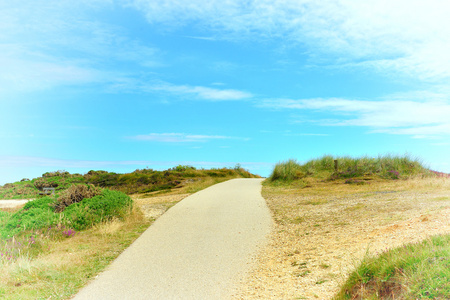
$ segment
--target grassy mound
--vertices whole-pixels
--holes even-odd
[[[336,300],[347,299],[450,299],[450,235],[437,236],[416,244],[409,244],[383,253],[376,257],[369,257],[363,260],[359,267],[351,274],[335,298]]]
[[[277,164],[268,179],[269,182],[276,183],[288,183],[308,177],[312,178],[333,180],[342,179],[347,179],[347,183],[359,183],[353,179],[368,177],[374,177],[388,179],[397,179],[415,176],[430,176],[433,174],[426,168],[422,164],[419,159],[414,159],[408,156],[380,156],[376,158],[366,157],[357,158],[347,157],[343,157],[324,156],[321,158],[315,159],[302,164],[293,159],[283,162]],[[334,162],[337,161],[337,166]]]
[[[52,197],[43,197],[29,202],[20,210],[13,214],[4,212],[0,217],[0,238],[6,239],[34,230],[40,230],[57,225],[62,225],[75,230],[81,230],[89,228],[98,223],[115,218],[122,218],[129,212],[132,207],[132,201],[130,197],[121,192],[104,189],[99,195],[89,198],[85,198],[80,201],[67,206],[63,213],[55,211],[55,203],[60,203]]]

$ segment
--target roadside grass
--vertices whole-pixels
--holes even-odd
[[[334,299],[446,299],[450,299],[450,235],[438,235],[430,238],[418,243],[404,245],[404,246],[386,251],[379,255],[374,257],[366,256],[358,267],[351,274]]]
[[[131,213],[122,220],[116,219],[96,225],[92,228],[82,231],[77,231],[70,235],[64,234],[62,228],[49,231],[38,232],[31,238],[15,240],[12,247],[10,240],[9,245],[0,245],[0,252],[4,253],[13,251],[14,259],[1,259],[0,264],[0,299],[68,299],[100,272],[138,237],[151,223],[142,214],[138,208],[134,208]]]

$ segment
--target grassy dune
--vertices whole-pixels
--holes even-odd
[[[388,224],[387,230],[397,230],[399,221],[413,217],[415,212],[423,212],[422,222],[428,221],[426,214],[438,216],[440,210],[447,208],[450,200],[448,194],[449,180],[423,166],[420,160],[407,157],[397,157],[387,156],[374,158],[366,157],[359,158],[326,156],[301,164],[294,160],[289,160],[276,165],[271,175],[265,183],[269,199],[269,203],[277,221],[284,228],[293,227],[297,235],[307,229],[310,222],[315,222],[311,225],[315,232],[327,223],[324,218],[333,210],[337,211],[328,217],[343,220],[330,223],[323,234],[329,236],[334,232],[332,228],[342,226],[348,230],[353,223],[363,229],[379,222]],[[353,270],[332,299],[450,299],[450,234],[444,234],[377,253],[367,253],[363,260]],[[303,198],[309,199],[303,205],[311,205],[315,208],[309,212],[312,217],[317,205],[317,220],[311,221],[309,217],[296,215],[297,208]],[[318,280],[313,289],[331,279]],[[338,159],[338,168],[336,171],[334,160]],[[321,239],[318,231],[314,239]],[[399,220],[389,219],[398,216]],[[339,240],[345,240],[343,235]],[[400,193],[406,194],[400,197]]]

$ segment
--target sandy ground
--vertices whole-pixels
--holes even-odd
[[[0,209],[3,208],[14,208],[18,206],[22,205],[26,203],[31,200],[23,199],[16,199],[12,200],[0,200]]]
[[[390,248],[397,247],[405,243],[418,242],[432,235],[450,232],[450,179],[445,184],[436,186],[414,186],[410,188],[399,185],[372,188],[347,186],[345,191],[327,192],[319,189],[285,190],[265,187],[263,193],[276,223],[269,246],[259,254],[257,266],[242,283],[240,293],[235,295],[235,299],[331,299],[349,274],[365,255],[375,255]]]

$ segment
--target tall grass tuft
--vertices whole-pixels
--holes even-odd
[[[442,235],[433,237],[420,243],[410,244],[384,252],[375,257],[366,257],[350,276],[334,299],[336,300],[349,299],[450,299],[450,235]]]
[[[286,181],[291,181],[302,178],[305,175],[302,170],[302,166],[294,159],[290,159],[290,160],[283,162],[277,163],[274,168],[273,172],[269,178],[270,181],[279,181],[277,180]]]

